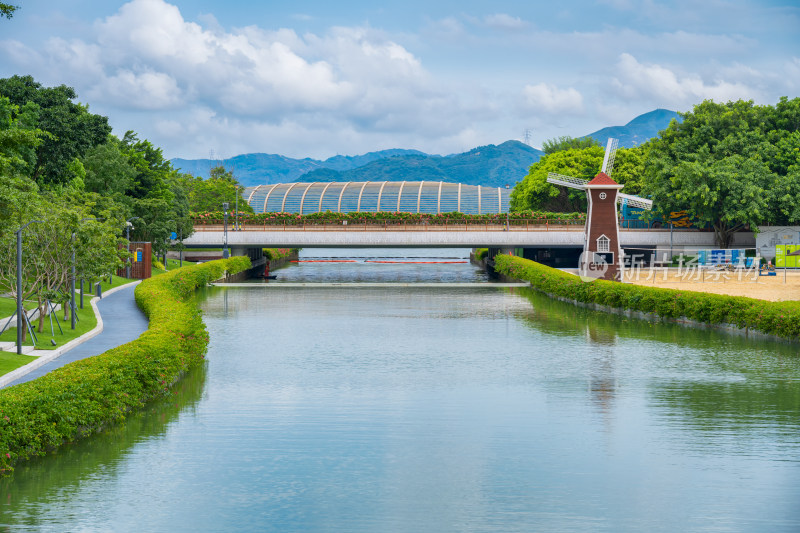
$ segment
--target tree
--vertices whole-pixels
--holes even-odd
[[[42,142],[46,134],[35,126],[39,116],[39,106],[32,102],[26,103],[22,108],[11,103],[9,98],[0,96],[0,174],[18,176],[28,176],[32,174],[36,159],[36,149]]]
[[[36,149],[36,157],[32,171],[32,178],[38,183],[44,185],[67,183],[73,178],[68,169],[70,164],[75,158],[81,158],[89,148],[105,142],[111,131],[107,117],[88,113],[88,107],[72,102],[77,96],[73,88],[63,85],[56,87],[45,87],[34,81],[31,76],[14,76],[6,79],[0,79],[0,95],[9,98],[11,103],[22,109],[29,103],[35,103],[39,108],[39,115],[35,126],[49,134]]]
[[[562,212],[586,211],[587,206],[586,192],[553,185],[546,182],[548,173],[553,172],[591,181],[600,171],[605,151],[597,145],[586,148],[561,150],[545,156],[531,166],[528,175],[516,185],[510,196],[512,211],[535,210]],[[631,185],[625,189],[626,193],[637,194],[641,186],[640,176],[642,172],[643,149],[638,147],[629,149],[618,149],[616,156],[612,176],[619,183]]]
[[[601,146],[599,142],[590,137],[575,138],[568,136],[561,136],[544,141],[542,150],[543,150],[547,156],[558,151],[573,149],[579,149],[588,148],[594,146]]]
[[[239,212],[253,213],[252,208],[241,195],[244,188],[235,178],[232,173],[220,165],[211,169],[209,179],[205,180],[199,177],[194,177],[187,175],[182,179],[188,193],[190,211],[200,212],[222,211],[222,202],[228,202],[232,211],[236,203],[236,196],[239,195]]]
[[[85,190],[108,196],[121,195],[132,187],[137,170],[130,164],[129,159],[120,148],[120,142],[115,136],[109,136],[107,142],[91,148],[87,151],[83,159],[83,165],[86,171]]]
[[[777,106],[755,106],[752,101],[738,101],[721,104],[708,100],[699,104],[690,112],[681,114],[684,122],[673,121],[660,138],[651,141],[645,164],[645,178],[641,191],[654,200],[654,210],[662,214],[686,209],[690,215],[714,228],[718,247],[730,247],[734,232],[748,225],[754,228],[763,223],[789,223],[800,220],[800,211],[795,204],[800,187],[798,180],[800,168],[800,99],[789,100],[783,97]]]
[[[13,5],[4,3],[0,3],[0,18],[4,17],[8,19],[12,19],[14,12],[20,7]]]

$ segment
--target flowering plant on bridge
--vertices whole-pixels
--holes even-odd
[[[423,225],[472,224],[480,223],[497,224],[515,223],[542,224],[585,224],[586,213],[561,213],[529,211],[475,215],[456,212],[434,214],[399,212],[355,212],[343,213],[326,211],[301,215],[297,213],[281,212],[253,213],[238,213],[238,223],[245,225],[309,225],[332,224],[414,224]],[[211,224],[219,225],[224,223],[224,213],[223,212],[192,213],[191,215],[197,225]],[[233,225],[237,219],[236,214],[228,213],[228,224]]]

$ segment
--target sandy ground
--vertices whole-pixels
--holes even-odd
[[[651,272],[648,268],[637,271],[627,271],[624,280],[634,284],[693,291],[749,297],[773,301],[800,300],[800,270],[788,270],[784,279],[784,270],[778,270],[775,276],[754,276],[753,270],[738,272],[702,271],[695,269],[688,272],[685,268],[679,272],[677,268],[671,268],[666,274],[662,268]]]

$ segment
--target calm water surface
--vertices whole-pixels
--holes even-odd
[[[629,531],[800,532],[800,362],[796,346],[604,315],[549,300],[527,290],[375,288],[254,288],[206,290],[200,296],[211,338],[207,365],[184,380],[172,396],[93,439],[18,468],[15,478],[0,481],[0,531],[317,531],[390,532]],[[278,272],[282,281],[477,281],[485,278],[469,264],[423,265],[364,262],[373,257],[465,257],[464,251],[350,251],[338,253],[357,263],[302,263]],[[332,251],[311,250],[304,257],[333,257]]]

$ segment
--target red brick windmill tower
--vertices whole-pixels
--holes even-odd
[[[646,199],[618,192],[624,187],[610,178],[617,146],[617,139],[609,138],[601,171],[591,181],[553,173],[549,174],[546,182],[587,191],[588,206],[587,221],[585,226],[584,249],[579,265],[579,273],[583,278],[596,279],[620,280],[623,269],[623,256],[619,240],[619,229],[617,209],[617,203],[624,200],[630,205],[647,209],[652,209],[652,201]]]

